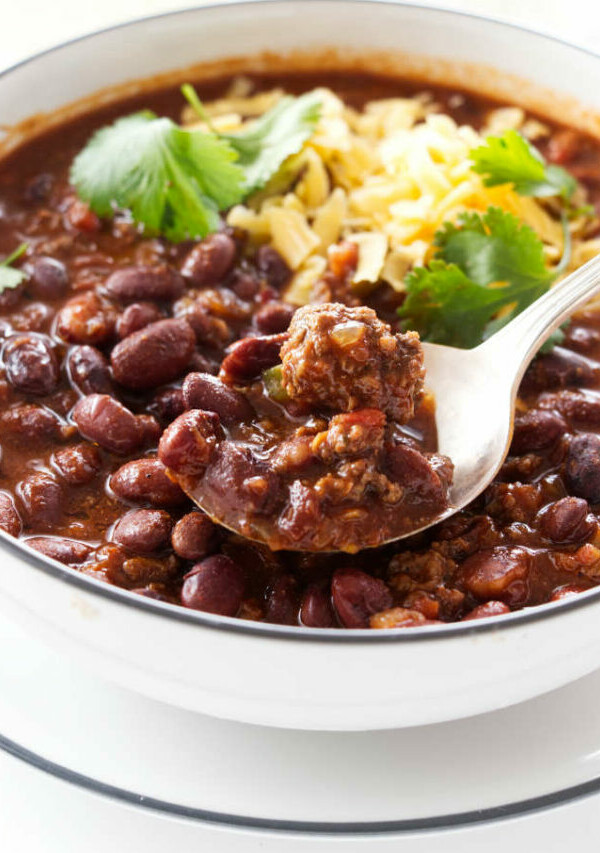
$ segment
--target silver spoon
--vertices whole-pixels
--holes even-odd
[[[424,343],[427,388],[435,397],[439,452],[452,458],[455,468],[449,508],[421,529],[452,515],[466,506],[488,486],[498,472],[507,454],[512,438],[515,402],[519,386],[528,365],[541,346],[564,321],[600,290],[600,256],[597,256],[555,286],[484,343],[469,351],[446,346]]]
[[[600,255],[559,283],[484,343],[470,350],[427,343],[423,344],[426,373],[425,382],[427,390],[433,393],[436,403],[436,420],[438,435],[438,452],[451,458],[454,464],[454,479],[447,508],[437,516],[430,517],[424,525],[379,543],[384,544],[411,536],[455,514],[483,492],[498,472],[508,452],[512,437],[515,401],[521,380],[530,361],[554,330],[600,289]],[[188,484],[185,477],[177,477],[180,484],[194,502],[218,523],[250,539],[268,542],[268,536],[256,522],[242,524],[241,518],[222,518],[215,510],[214,502],[202,483],[193,478]]]

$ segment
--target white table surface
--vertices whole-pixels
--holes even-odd
[[[191,829],[181,822],[126,807],[98,798],[44,775],[11,757],[0,752],[0,850],[10,853],[66,853],[85,849],[86,853],[151,853],[224,850],[248,853],[276,850],[318,853],[326,847],[317,839],[279,839],[275,844],[258,835],[251,837],[229,834],[226,843],[220,830]],[[202,0],[188,4],[180,0],[3,0],[0,21],[0,68],[5,68],[36,52],[79,35],[130,19],[191,6],[203,5]],[[600,5],[594,0],[431,0],[431,4],[505,19],[551,33],[600,51]],[[544,837],[554,836],[555,842],[544,842],[547,853],[564,849],[566,839],[561,831],[566,814],[563,808],[531,820],[506,823],[502,830],[503,845],[538,851],[534,839],[539,837],[539,821],[543,821]],[[598,838],[586,832],[584,800],[569,807],[570,828],[569,846],[585,853],[598,849]],[[442,850],[446,853],[480,851],[485,843],[476,828],[457,840],[436,841],[434,835],[423,839],[422,853]],[[338,844],[327,843],[326,850],[373,850],[370,844],[340,839]],[[402,850],[404,843],[390,840],[376,846],[382,850]],[[583,817],[579,829],[573,827],[580,812]]]

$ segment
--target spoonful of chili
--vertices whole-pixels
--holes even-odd
[[[377,546],[417,533],[459,511],[484,490],[498,472],[510,447],[517,390],[528,364],[553,331],[600,289],[600,256],[571,274],[481,345],[470,350],[420,342],[416,333],[395,333],[368,308],[329,303],[306,306],[296,311],[288,333],[243,339],[231,347],[218,376],[191,372],[182,385],[187,410],[166,429],[159,444],[159,457],[194,502],[218,523],[248,538],[261,541],[273,548],[309,551],[352,551]]]

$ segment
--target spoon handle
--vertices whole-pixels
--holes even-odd
[[[477,348],[482,358],[500,359],[506,365],[507,373],[511,366],[519,381],[528,364],[540,347],[563,322],[600,290],[600,254],[557,284],[488,340]]]

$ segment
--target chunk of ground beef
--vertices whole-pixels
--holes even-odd
[[[319,497],[333,504],[340,504],[344,502],[357,503],[361,502],[369,492],[377,495],[386,503],[394,504],[399,502],[404,493],[403,487],[389,479],[386,475],[379,471],[374,463],[367,459],[357,459],[339,464],[334,471],[326,474],[315,483],[314,490]]]
[[[289,338],[281,348],[283,386],[289,397],[307,406],[347,412],[361,408],[379,409],[398,422],[405,422],[413,416],[415,404],[422,396],[424,372],[422,348],[417,333],[395,334],[388,325],[380,321],[373,310],[365,307],[349,307],[334,302],[302,307],[296,312],[289,328]]]
[[[381,411],[374,409],[362,409],[356,411],[335,415],[331,420],[328,429],[317,434],[313,440],[312,445],[313,451],[326,463],[332,462],[338,457],[353,457],[368,454],[373,455],[383,448],[385,428],[385,416]]]

